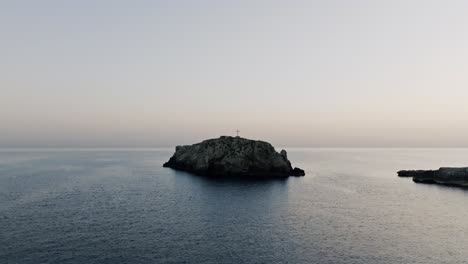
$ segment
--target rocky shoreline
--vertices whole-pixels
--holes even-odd
[[[468,167],[455,168],[447,167],[442,167],[437,170],[402,170],[397,172],[399,177],[412,177],[414,182],[421,183],[429,183],[447,185],[464,187],[468,187]]]
[[[301,169],[297,168],[292,168],[291,164],[287,157],[287,153],[284,149],[279,153],[275,151],[274,147],[269,143],[256,140],[251,140],[239,137],[222,136],[219,138],[206,140],[197,144],[182,146],[177,146],[174,155],[162,166],[178,170],[185,171],[204,176],[221,177],[273,178],[279,178],[293,176],[304,176],[305,172]]]

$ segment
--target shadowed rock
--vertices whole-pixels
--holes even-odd
[[[397,172],[400,177],[414,177],[422,179],[428,178],[426,179],[432,179],[434,175],[434,171],[432,170],[402,170]]]
[[[290,162],[287,158],[287,153],[284,149],[280,153],[276,152],[273,146],[267,142],[251,140],[239,137],[222,136],[221,138],[207,140],[193,145],[183,146],[177,146],[174,155],[163,166],[196,174],[217,177],[229,176],[238,177],[267,178],[273,178],[293,176],[304,176],[305,172],[297,167],[293,169]]]
[[[456,168],[443,167],[437,170],[407,170],[399,171],[398,174],[401,177],[413,177],[413,182],[424,183],[434,183],[439,184],[459,186],[468,187],[468,167]]]

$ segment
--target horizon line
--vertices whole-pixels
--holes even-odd
[[[175,148],[177,146],[166,146],[144,147],[140,147],[132,146],[130,147],[0,147],[0,152],[15,151],[78,151],[118,151],[122,150],[141,151],[162,150],[166,150]],[[402,147],[398,146],[394,147],[378,146],[366,146],[368,147],[360,146],[362,147],[357,146],[353,147],[345,146],[342,147],[338,146],[333,147],[331,146],[317,146],[297,147],[279,146],[274,149],[288,149],[292,150],[311,149],[468,149],[468,146],[456,147],[447,147],[443,146],[435,147]]]

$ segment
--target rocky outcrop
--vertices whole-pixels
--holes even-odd
[[[207,140],[193,145],[181,146],[177,146],[174,155],[163,166],[196,174],[217,177],[229,176],[240,177],[275,178],[293,176],[304,176],[305,172],[297,167],[293,169],[290,162],[287,157],[287,153],[284,149],[280,153],[276,152],[273,146],[267,142],[251,140],[239,137],[222,136],[221,138]]]
[[[426,178],[432,178],[434,173],[434,171],[432,170],[402,170],[397,172],[398,176],[403,177],[409,177]]]
[[[424,183],[434,183],[439,184],[459,186],[468,187],[468,167],[457,168],[443,167],[437,170],[407,170],[399,171],[398,174],[401,177],[413,177],[413,182]]]

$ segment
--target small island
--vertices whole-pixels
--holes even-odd
[[[468,167],[455,168],[447,167],[442,167],[437,170],[402,170],[397,172],[399,177],[412,177],[414,182],[421,183],[432,183],[446,185],[459,186],[464,187],[468,187]]]
[[[168,167],[177,170],[185,171],[199,175],[217,177],[236,177],[259,178],[267,179],[270,178],[282,178],[292,176],[304,176],[305,172],[301,169],[297,168],[292,168],[291,164],[287,157],[287,152],[284,150],[278,153],[270,143],[256,140],[252,140],[239,137],[223,136],[219,138],[206,140],[197,144],[182,146],[177,146],[174,154],[168,162],[164,163],[163,167]]]

